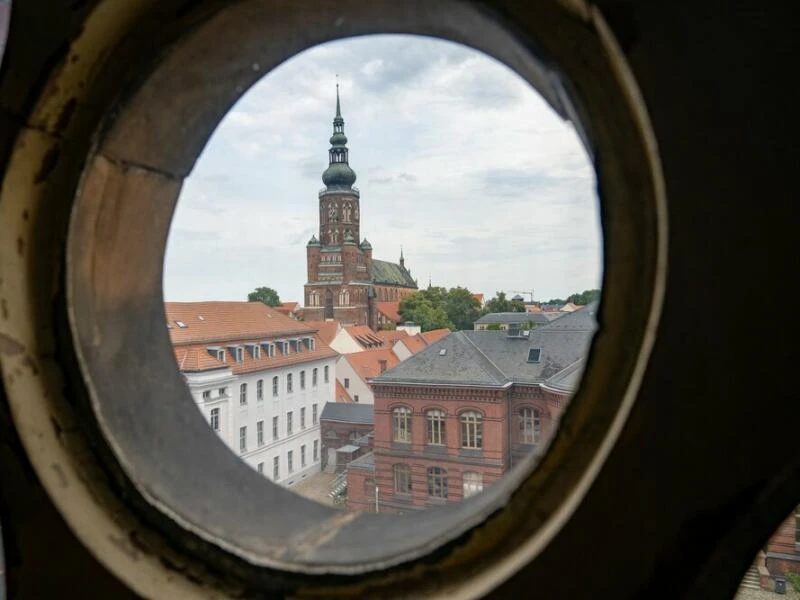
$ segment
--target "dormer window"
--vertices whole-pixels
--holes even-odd
[[[236,362],[243,362],[244,358],[244,348],[240,347],[238,347],[234,350],[236,350]]]
[[[315,341],[313,337],[307,337],[303,339],[303,340],[306,347],[309,351],[313,351],[315,348]]]
[[[217,360],[221,362],[225,362],[225,351],[223,348],[216,346],[207,347],[208,353]]]
[[[261,352],[261,348],[259,344],[250,343],[246,345],[251,355],[255,359],[260,359]]]

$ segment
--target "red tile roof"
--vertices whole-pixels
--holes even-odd
[[[345,328],[346,330],[357,343],[366,349],[383,346],[384,342],[372,329],[364,325],[360,325],[356,326],[350,326]]]
[[[451,333],[450,329],[444,328],[433,330],[421,333],[424,340],[428,345],[432,344],[442,338]]]
[[[336,402],[345,403],[354,403],[352,398],[342,384],[337,379],[336,384]]]
[[[279,306],[274,308],[283,314],[287,314],[290,312],[296,312],[300,307],[299,303],[295,302],[284,302]]]
[[[332,320],[327,320],[325,321],[304,321],[305,324],[310,327],[317,330],[320,338],[324,343],[329,344],[332,342],[339,330],[340,325],[338,321]]]
[[[415,354],[431,344],[432,344],[452,332],[446,328],[442,328],[406,337],[399,340],[401,341],[412,354]]]
[[[398,340],[406,338],[409,336],[408,332],[404,330],[381,330],[375,333],[383,340],[385,345],[390,346],[394,345]]]
[[[396,323],[400,323],[402,319],[399,313],[399,309],[400,301],[384,301],[375,303],[377,311],[382,314],[388,319]]]
[[[484,301],[484,294],[482,293],[474,293],[473,296],[476,300],[478,300],[482,305]]]
[[[315,329],[282,315],[274,309],[259,302],[196,302],[192,303],[165,303],[165,310],[170,328],[169,332],[178,365],[181,370],[186,372],[228,368],[235,374],[246,373],[281,366],[303,363],[323,358],[334,357],[339,355],[319,338]],[[274,357],[270,358],[262,346],[259,359],[252,356],[252,348],[245,347],[242,361],[237,363],[230,347],[281,339],[310,337],[314,339],[314,349],[310,350],[301,343],[300,350],[290,349],[286,356],[276,349]],[[225,361],[220,361],[210,353],[210,348],[217,348],[224,351]]]
[[[369,350],[343,355],[343,360],[347,360],[355,372],[366,382],[368,378],[375,377],[381,373],[381,360],[386,361],[386,369],[388,370],[400,362],[399,358],[394,353],[390,348],[376,348]]]

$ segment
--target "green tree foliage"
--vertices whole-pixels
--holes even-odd
[[[567,299],[568,302],[571,302],[577,305],[584,305],[599,299],[600,295],[600,289],[593,289],[591,290],[584,290],[583,292],[570,295]]]
[[[267,287],[258,287],[252,292],[248,294],[248,302],[261,302],[269,306],[275,307],[282,305],[278,294],[274,289]]]
[[[509,300],[504,292],[496,292],[496,296],[486,302],[483,312],[484,314],[506,312],[525,312],[525,306],[523,302],[518,300]]]
[[[474,322],[481,314],[479,301],[475,298],[470,290],[462,287],[455,287],[448,290],[442,287],[431,287],[404,297],[400,303],[399,312],[404,320],[412,321],[420,325],[423,331],[428,331],[439,328],[458,329],[471,329]]]
[[[487,330],[494,331],[498,331],[503,329],[503,326],[499,323],[490,323],[488,324],[487,324],[485,329]]]

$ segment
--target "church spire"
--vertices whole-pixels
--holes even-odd
[[[400,254],[399,265],[404,268],[404,261],[403,248],[401,244],[401,250]]]
[[[339,94],[339,85],[337,81],[336,88],[336,112],[333,122],[333,134],[330,139],[331,147],[329,151],[329,166],[323,174],[322,179],[329,191],[351,191],[357,175],[349,166],[349,151],[346,145],[348,140],[344,132],[344,120],[341,115],[341,110]]]

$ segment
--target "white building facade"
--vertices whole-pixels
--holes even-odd
[[[177,361],[199,410],[229,448],[254,469],[276,483],[289,486],[320,470],[321,458],[320,416],[326,402],[335,400],[335,365],[338,354],[320,341],[314,330],[259,303],[166,303],[167,313]],[[231,332],[227,335],[218,326],[206,327],[214,319]],[[215,311],[218,307],[209,305],[225,305],[226,311]],[[239,321],[230,319],[243,312]],[[181,344],[181,337],[192,343]],[[258,329],[263,319],[265,327]]]

